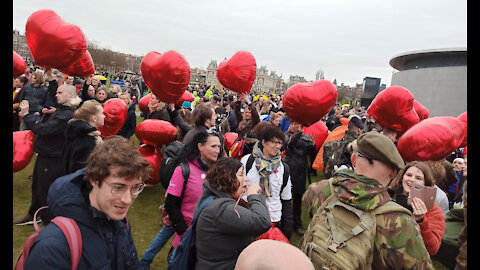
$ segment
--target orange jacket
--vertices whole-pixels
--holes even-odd
[[[441,240],[444,234],[445,230],[445,219],[442,211],[440,207],[435,203],[432,209],[428,210],[426,214],[424,215],[423,222],[419,223],[420,228],[424,243],[427,250],[431,256],[436,254],[439,249],[441,244]]]
[[[348,124],[349,120],[346,118],[341,117],[340,121],[343,125],[336,128],[329,133],[323,144],[319,150],[315,159],[312,165],[312,168],[318,171],[322,171],[324,166],[323,161],[323,151],[325,143],[338,140],[344,137],[345,133],[345,132],[348,128]]]

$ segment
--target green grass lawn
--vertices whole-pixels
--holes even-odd
[[[154,186],[146,188],[138,197],[128,212],[128,217],[132,227],[133,238],[140,258],[142,258],[145,251],[153,239],[161,228],[161,215],[158,208],[163,202],[165,189],[159,184]],[[23,170],[13,174],[13,221],[17,220],[23,217],[27,213],[31,200],[31,180],[28,176],[32,174],[35,160],[35,155],[28,166]],[[34,227],[30,225],[24,226],[17,226],[13,225],[12,229],[13,237],[13,263],[14,265],[27,237],[34,232]],[[151,269],[166,269],[166,258],[171,245],[172,238],[157,255],[151,265]],[[304,206],[302,208],[302,219],[305,230],[310,222],[310,218]],[[293,245],[298,246],[301,237],[293,233],[290,240]],[[312,177],[312,182],[316,182],[323,179],[323,174],[319,172],[318,176]],[[446,268],[434,261],[435,269],[446,269]],[[134,135],[131,139],[135,145],[139,145],[139,141]],[[141,122],[143,118],[137,116],[137,124]]]

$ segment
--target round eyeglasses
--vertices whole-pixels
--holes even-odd
[[[146,185],[145,183],[136,184],[130,188],[128,186],[121,184],[111,184],[107,182],[106,182],[110,187],[111,185],[111,194],[116,197],[120,196],[123,194],[129,189],[132,196],[137,196],[142,192]]]

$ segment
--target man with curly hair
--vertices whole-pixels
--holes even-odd
[[[137,197],[141,193],[152,170],[150,165],[139,153],[134,145],[128,140],[120,136],[113,136],[106,139],[96,147],[89,157],[85,168],[59,178],[52,184],[48,196],[48,206],[54,216],[61,216],[73,219],[81,230],[82,248],[78,269],[139,269],[139,264],[137,251],[132,239],[131,228],[126,217],[128,211]],[[72,269],[71,255],[67,240],[58,226],[52,222],[45,227],[34,243],[26,260],[25,269]]]

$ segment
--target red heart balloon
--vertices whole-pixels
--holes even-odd
[[[145,82],[148,87],[155,95],[158,99],[168,104],[176,103],[184,93],[188,85],[190,78],[190,68],[188,63],[182,55],[175,51],[170,50],[162,54],[152,51],[145,55],[140,66],[142,75]]]
[[[95,73],[94,64],[91,56],[89,52],[86,50],[81,56],[81,57],[76,60],[69,65],[68,66],[59,68],[63,73],[72,76],[87,77]]]
[[[169,122],[157,119],[147,119],[140,123],[135,129],[135,135],[142,143],[151,145],[158,146],[164,145],[174,141],[174,136],[178,129]]]
[[[36,64],[48,68],[58,68],[67,66],[81,57],[87,48],[87,43],[85,35],[79,27],[75,25],[67,23],[52,10],[44,9],[33,12],[27,20],[25,33],[27,44]]]
[[[192,102],[195,100],[195,96],[191,93],[189,91],[185,91],[177,102],[176,104],[177,106],[181,106],[185,101]]]
[[[98,129],[101,133],[101,137],[104,139],[105,138],[116,134],[123,126],[127,117],[128,108],[123,101],[118,98],[111,98],[106,101],[103,105],[104,112],[105,118],[103,127],[98,127]]]
[[[367,113],[373,117],[380,125],[401,134],[402,133],[415,124],[419,122],[419,118],[413,107],[414,98],[410,91],[400,86],[391,86],[378,93],[368,108]]]
[[[228,132],[224,134],[224,148],[226,152],[228,152],[233,143],[238,137],[238,133],[232,132]]]
[[[13,172],[17,172],[25,168],[30,162],[33,156],[34,152],[33,143],[34,145],[34,134],[30,129],[25,131],[19,131],[13,132]]]
[[[465,126],[464,133],[464,138],[462,142],[459,147],[465,147],[467,144],[467,110],[456,118],[463,122]]]
[[[223,61],[218,65],[217,70],[217,76],[218,80],[222,85],[228,89],[242,94],[251,92],[250,91],[256,76],[256,60],[250,52],[244,51],[238,51],[228,60]]]
[[[16,78],[20,76],[25,73],[26,69],[26,63],[24,59],[18,54],[14,51],[13,52],[13,78]]]
[[[148,106],[149,102],[150,104],[151,93],[144,96],[140,99],[138,104],[139,108],[139,110],[144,114],[142,115],[147,116],[149,111]]]
[[[321,120],[316,122],[308,127],[304,127],[304,133],[310,135],[313,139],[315,143],[317,151],[321,146],[322,146],[329,133],[327,126],[326,126]]]
[[[429,116],[429,112],[426,107],[423,106],[419,101],[415,100],[414,101],[413,106],[415,111],[417,114],[419,118],[419,121],[421,121],[428,118]]]
[[[148,186],[151,186],[159,183],[160,181],[160,166],[162,159],[162,154],[159,148],[152,145],[142,144],[137,148],[137,149],[141,156],[147,160],[151,166],[152,166],[153,170],[148,180],[145,181]]]
[[[318,80],[318,81],[307,83],[303,83],[295,84],[286,91],[283,98],[283,106],[287,115],[292,119],[305,125],[308,126],[322,119],[334,106],[338,96],[337,88],[329,80]]]
[[[462,122],[456,118],[443,116],[445,117],[434,117],[426,119],[413,126],[404,133],[399,139],[397,144],[397,148],[403,159],[408,162],[416,160],[421,161],[432,160],[436,161],[444,158],[457,148],[458,148],[463,139],[464,133],[464,126]]]

